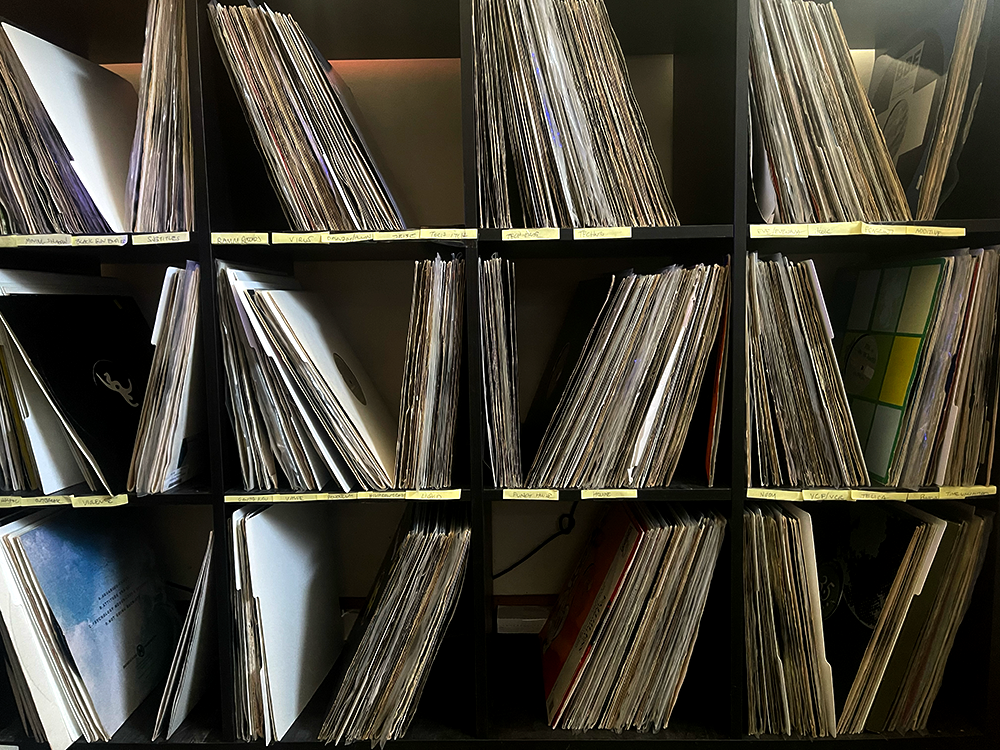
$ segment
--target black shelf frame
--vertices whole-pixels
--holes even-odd
[[[1000,243],[1000,184],[987,186],[979,175],[1000,173],[1000,149],[984,148],[985,157],[968,172],[979,191],[967,185],[943,206],[942,216],[960,216],[965,205],[990,207],[983,216],[935,221],[933,225],[966,227],[967,238],[849,236],[800,239],[750,239],[748,226],[758,220],[748,177],[749,0],[605,0],[627,54],[674,54],[674,198],[685,224],[675,227],[633,229],[631,239],[574,240],[571,229],[561,229],[557,240],[505,242],[499,229],[480,229],[478,239],[453,242],[371,242],[337,245],[212,245],[210,230],[282,231],[287,228],[208,28],[205,0],[186,0],[195,166],[195,228],[188,243],[133,247],[26,247],[0,250],[0,266],[99,275],[102,264],[178,264],[195,259],[202,265],[201,301],[210,471],[204,488],[129,500],[133,506],[211,505],[215,530],[214,569],[219,630],[219,700],[205,727],[194,726],[166,745],[179,748],[243,747],[234,741],[232,664],[233,618],[226,592],[231,573],[225,530],[233,505],[224,500],[234,489],[232,433],[227,414],[214,268],[217,258],[291,272],[295,262],[405,262],[459,253],[466,258],[466,330],[479,330],[477,259],[495,255],[520,260],[543,259],[571,264],[578,259],[667,258],[687,262],[732,258],[733,293],[730,314],[730,401],[725,412],[732,445],[725,486],[711,488],[689,484],[637,492],[644,501],[709,503],[724,509],[729,526],[714,585],[722,636],[716,644],[698,643],[721,650],[713,700],[717,717],[710,729],[675,718],[676,725],[656,736],[594,732],[581,735],[547,729],[543,714],[513,719],[505,709],[511,698],[495,686],[505,665],[499,655],[493,584],[493,510],[504,494],[491,486],[485,466],[480,343],[477,335],[466,335],[468,421],[456,429],[456,444],[469,447],[469,475],[461,501],[471,509],[473,538],[463,600],[465,618],[453,624],[453,639],[471,664],[471,684],[460,684],[470,707],[453,725],[440,725],[419,713],[407,737],[393,744],[417,750],[436,747],[585,748],[601,742],[628,749],[675,742],[720,749],[738,743],[776,750],[798,750],[818,740],[746,736],[742,569],[743,508],[746,497],[744,412],[745,282],[748,252],[844,256],[856,262],[889,254],[927,254]],[[345,58],[460,57],[465,226],[477,227],[472,0],[428,0],[417,14],[411,0],[353,1],[340,4],[347,20],[333,29],[328,16],[301,13],[320,0],[279,0],[271,6],[294,13],[315,38],[326,55]],[[977,591],[977,648],[985,665],[986,678],[966,687],[973,719],[920,735],[863,734],[820,741],[829,745],[890,741],[908,750],[983,750],[1000,746],[1000,557],[995,529]],[[118,0],[65,0],[61,12],[43,12],[35,0],[0,0],[0,13],[44,37],[100,63],[140,59],[144,17]],[[987,143],[1000,117],[1000,14],[996,12],[987,83],[968,144]],[[24,738],[12,704],[0,700],[0,742],[42,748]],[[868,2],[838,1],[848,34],[867,34]],[[907,12],[907,0],[880,0],[878,17],[889,22]],[[144,747],[141,729],[127,723],[111,744]],[[318,747],[316,741],[279,743],[289,750]],[[524,673],[528,690],[540,690],[538,673]],[[561,490],[560,502],[580,500],[580,490]],[[976,501],[997,512],[996,497]],[[341,503],[386,503],[365,499],[330,501]],[[246,158],[236,171],[234,152]],[[254,217],[253,226],[239,223],[247,214]],[[962,688],[952,669],[950,685]]]

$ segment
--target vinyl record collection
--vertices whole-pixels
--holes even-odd
[[[758,202],[765,220],[789,223],[852,221],[906,221],[911,217],[906,197],[884,139],[852,60],[834,5],[794,0],[751,0],[751,84],[754,107],[753,124],[764,154],[754,154],[754,180]],[[768,164],[759,163],[764,155]]]
[[[433,503],[414,506],[411,518],[404,516],[399,533],[400,539],[389,552],[360,619],[356,622],[347,649],[350,658],[337,692],[319,734],[320,741],[347,745],[363,741],[381,745],[403,736],[413,718],[435,656],[456,609],[464,580],[471,534],[465,509]]]
[[[208,5],[209,19],[221,55],[250,124],[291,228],[297,231],[330,230],[399,230],[405,225],[350,108],[350,92],[290,15],[273,12],[265,6],[222,5],[214,1]]]
[[[558,401],[546,415],[544,405],[527,419],[548,424],[526,481],[528,487],[653,487],[669,485],[677,465],[717,333],[729,282],[729,265],[699,265],[688,268],[674,265],[657,274],[627,274],[610,280],[591,305],[600,305],[596,319],[567,315],[567,325],[578,327],[594,321],[584,340],[577,336],[578,354]],[[554,385],[542,382],[536,400],[555,390]],[[558,345],[554,357],[566,356]],[[549,372],[558,369],[551,362]]]
[[[813,261],[794,263],[779,255],[773,260],[761,260],[752,252],[749,257],[747,287],[747,474],[751,484],[762,486],[843,487],[868,486],[869,478],[834,351],[833,331]]]
[[[477,120],[476,147],[479,182],[479,217],[483,227],[509,227],[519,222],[528,227],[669,226],[680,223],[664,183],[650,137],[634,95],[622,53],[602,0],[475,0],[473,10]],[[508,184],[508,170],[516,174],[517,190]]]
[[[817,737],[873,731],[923,730],[940,685],[946,663],[983,562],[994,515],[959,502],[939,503],[924,510],[905,505],[868,503],[845,507],[825,506],[799,507],[789,504],[751,504],[744,513],[744,590],[747,602],[746,645],[750,734],[796,734]]]
[[[680,505],[617,504],[607,513],[581,558],[541,635],[544,643],[542,665],[549,725],[583,731],[595,728],[657,732],[668,725],[693,650],[725,529],[725,518],[711,511],[692,512]]]

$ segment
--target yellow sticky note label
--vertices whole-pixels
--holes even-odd
[[[352,243],[370,241],[374,239],[374,232],[340,232],[336,233],[328,233],[325,238],[327,243]]]
[[[211,244],[222,245],[265,245],[269,244],[268,232],[211,232]]]
[[[324,499],[329,500],[354,500],[358,498],[358,493],[327,493],[324,495]]]
[[[852,500],[874,500],[905,501],[908,499],[908,493],[904,492],[869,490],[861,490],[855,489],[850,491]]]
[[[186,231],[180,232],[172,232],[145,234],[133,234],[132,239],[133,245],[173,244],[174,243],[185,243],[190,241],[190,232]]]
[[[0,247],[16,247],[18,243],[18,237],[15,235],[0,235]]]
[[[971,489],[970,487],[954,486],[941,486],[939,489],[941,498],[952,499],[963,499],[968,497]]]
[[[39,234],[37,235],[22,235],[16,236],[16,242],[17,246],[68,246],[72,245],[72,237],[67,234]]]
[[[67,505],[72,503],[72,496],[49,495],[51,496],[21,496],[11,495],[9,496],[0,496],[0,508],[25,507],[30,507],[54,505]]]
[[[110,496],[72,496],[71,503],[74,508],[114,507],[127,504],[129,497],[125,494]]]
[[[272,244],[323,244],[328,233],[324,232],[274,232],[270,235]]]
[[[519,488],[515,489],[503,489],[503,500],[539,500],[554,501],[559,499],[559,491],[554,489],[542,489]]]
[[[636,499],[638,495],[637,490],[633,489],[617,488],[611,488],[607,489],[587,489],[581,490],[581,500],[610,499]]]
[[[862,224],[859,220],[858,222],[838,222],[812,223],[808,225],[809,231],[809,236],[813,237],[820,236],[837,236],[858,235],[862,234]]]
[[[802,492],[802,499],[806,501],[847,501],[851,500],[851,491],[848,489],[834,489],[825,488],[821,489],[804,489]]]
[[[926,491],[907,492],[907,500],[929,500],[938,499],[941,497],[941,493],[936,490],[930,490]]]
[[[747,488],[747,499],[759,499],[789,501],[796,501],[804,499],[802,491],[796,490],[786,490],[770,488]]]
[[[502,230],[501,235],[503,241],[551,240],[558,240],[560,235],[560,230],[557,228],[520,228],[516,229],[506,229]]]
[[[421,239],[421,229],[409,229],[403,230],[379,232],[374,232],[373,240],[380,241],[392,241],[417,240]]]
[[[573,233],[574,240],[603,239],[628,238],[632,237],[632,227],[597,227],[595,228],[574,228]]]
[[[71,244],[74,246],[125,246],[128,241],[128,235],[83,235],[71,237]]]
[[[861,226],[863,235],[882,236],[897,235],[906,235],[908,227],[906,225],[892,224],[870,224],[863,221]]]
[[[462,489],[447,489],[445,490],[406,490],[405,495],[406,500],[456,500],[461,498]]]
[[[453,240],[476,239],[479,231],[475,228],[421,228],[419,231],[419,238],[427,240]]]
[[[407,491],[365,491],[357,493],[357,499],[383,500],[405,500],[407,497]]]
[[[757,224],[755,225],[750,225],[750,236],[752,239],[765,238],[805,238],[809,236],[809,224]]]
[[[914,236],[941,237],[966,237],[966,229],[962,227],[919,226],[911,225],[907,227],[907,234]]]

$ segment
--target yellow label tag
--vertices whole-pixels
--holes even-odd
[[[374,240],[374,232],[339,232],[337,233],[328,233],[326,236],[326,242],[331,243],[351,243],[369,241]]]
[[[862,224],[859,220],[858,222],[840,222],[812,223],[808,225],[809,236],[813,237],[818,236],[835,236],[858,235],[862,234]]]
[[[971,487],[953,486],[943,486],[939,488],[941,498],[954,499],[962,499],[968,497],[972,488]]]
[[[554,501],[559,499],[559,491],[554,489],[503,489],[503,500],[539,500]]]
[[[50,496],[0,496],[0,507],[6,508],[15,507],[31,507],[55,505],[70,505],[72,502],[72,496],[48,495]]]
[[[475,228],[421,228],[419,231],[419,238],[426,240],[453,240],[476,239],[479,231]]]
[[[39,234],[37,235],[22,235],[16,236],[16,242],[17,246],[68,246],[72,245],[72,237],[67,234]]]
[[[797,501],[803,499],[803,492],[796,490],[787,490],[768,488],[747,488],[747,499],[754,499],[778,500],[787,501]]]
[[[0,247],[16,247],[18,244],[18,236],[14,235],[0,235]]]
[[[802,499],[806,501],[851,501],[851,491],[848,489],[804,489],[802,492]]]
[[[72,246],[125,246],[128,241],[128,235],[83,235],[72,237],[71,242]]]
[[[298,232],[294,233],[288,232],[274,232],[270,235],[272,244],[321,244],[325,242],[328,233],[324,232]]]
[[[518,228],[516,229],[503,229],[501,235],[503,241],[549,240],[558,240],[560,235],[560,230],[557,228]]]
[[[611,488],[607,489],[587,489],[581,490],[580,496],[582,500],[605,499],[636,499],[638,495],[636,489],[616,488]]]
[[[919,226],[911,225],[907,227],[907,235],[934,237],[966,237],[966,229],[961,227],[920,226]]]
[[[862,234],[867,235],[879,236],[896,235],[906,235],[908,227],[906,225],[894,224],[870,224],[862,221]]]
[[[265,245],[269,244],[268,232],[211,232],[211,244],[222,245]]]
[[[379,241],[392,241],[415,240],[421,239],[421,229],[408,229],[404,230],[378,232],[374,232],[374,240]]]
[[[136,234],[132,235],[132,245],[174,244],[172,243],[185,243],[190,241],[190,232],[186,231],[180,232],[171,232],[147,234]]]
[[[124,505],[128,503],[128,496],[125,494],[110,496],[72,496],[71,503],[74,508],[113,507]]]
[[[323,499],[330,500],[356,500],[358,497],[358,493],[326,493],[323,497]]]
[[[906,501],[908,498],[908,493],[904,492],[883,491],[871,490],[859,490],[855,489],[850,491],[852,500],[876,500],[899,501]]]
[[[596,227],[594,228],[574,228],[573,233],[574,240],[603,239],[628,238],[632,238],[632,227]]]
[[[941,495],[939,491],[919,491],[915,492],[907,492],[907,500],[928,500],[939,499]]]
[[[462,489],[452,489],[450,490],[406,490],[405,495],[406,500],[456,500],[461,498]]]
[[[763,238],[805,238],[809,236],[809,224],[757,224],[755,225],[750,225],[750,236],[752,239]]]
[[[401,491],[365,491],[357,493],[357,499],[383,500],[405,500],[408,492],[400,490]]]

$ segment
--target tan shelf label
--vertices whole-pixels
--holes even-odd
[[[476,239],[479,231],[475,228],[421,228],[419,231],[419,238],[427,240],[453,240]]]
[[[185,243],[190,241],[190,232],[186,231],[180,232],[172,232],[145,234],[132,234],[132,245],[138,245],[170,244],[179,243]]]
[[[926,491],[907,492],[907,500],[925,500],[938,499],[942,496],[939,490],[928,490]]]
[[[408,492],[400,490],[398,491],[365,491],[357,493],[357,499],[383,500],[405,500]]]
[[[748,488],[746,497],[749,499],[759,499],[789,501],[796,501],[804,499],[802,491],[796,490],[788,490],[772,488]]]
[[[18,238],[16,235],[0,235],[0,247],[16,247]]]
[[[892,236],[907,235],[907,225],[895,224],[870,224],[862,221],[862,234],[873,236]]]
[[[502,230],[501,235],[503,241],[520,241],[543,240],[558,240],[560,236],[560,230],[557,228],[517,228],[515,229],[506,229]]]
[[[398,241],[417,240],[421,239],[421,229],[408,229],[402,230],[378,232],[374,232],[374,240],[379,241]]]
[[[863,500],[907,501],[908,497],[908,492],[890,491],[851,489],[851,498],[854,500]]]
[[[269,237],[267,232],[211,232],[211,244],[222,245],[269,245]]]
[[[517,488],[513,489],[504,489],[502,495],[504,500],[538,500],[555,501],[559,499],[559,490],[554,489],[526,488]]]
[[[802,492],[802,499],[806,501],[851,501],[851,490],[847,489],[839,489],[823,488],[821,489],[804,489]]]
[[[277,503],[300,502],[313,502],[327,499],[328,495],[324,493],[271,493],[269,494],[234,494],[225,496],[225,502],[230,503]]]
[[[0,508],[23,507],[32,507],[58,505],[68,505],[72,504],[72,496],[54,495],[47,496],[0,496]]]
[[[128,496],[125,494],[110,496],[71,496],[71,505],[76,508],[114,507],[124,505],[128,503]]]
[[[582,500],[599,499],[636,499],[638,494],[636,489],[616,488],[611,488],[607,489],[582,489],[580,495]]]
[[[966,237],[966,228],[958,227],[919,226],[908,225],[906,234],[916,236],[939,237]]]
[[[805,238],[809,236],[809,224],[756,224],[750,226],[750,237],[754,239],[761,238]]]
[[[358,497],[358,493],[327,493],[321,497],[326,500],[342,501],[349,500],[356,500]]]
[[[274,232],[270,235],[272,244],[324,244],[328,233],[324,232]]]
[[[327,233],[325,237],[326,242],[331,244],[346,243],[354,243],[374,240],[374,232],[338,232],[336,233]]]
[[[632,238],[632,227],[597,227],[595,228],[574,228],[573,233],[574,240],[604,239],[627,238]]]
[[[862,234],[862,222],[858,221],[856,222],[840,222],[812,223],[808,225],[809,237],[825,236],[839,236],[858,235]]]
[[[128,235],[81,235],[71,237],[71,244],[74,246],[125,246],[128,242]]]
[[[67,234],[40,234],[36,235],[15,235],[15,242],[17,246],[68,246],[72,245],[72,237]]]
[[[406,490],[405,495],[406,500],[456,500],[461,498],[462,489],[446,489],[444,490]]]

